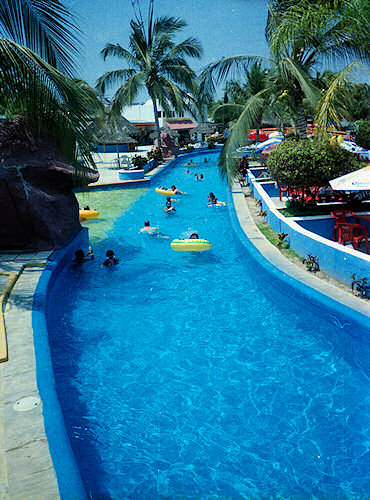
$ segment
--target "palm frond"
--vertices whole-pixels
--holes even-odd
[[[38,54],[50,64],[71,77],[74,71],[74,60],[80,50],[79,31],[71,15],[62,2],[55,0],[1,0],[0,5],[0,35],[28,48]]]
[[[231,131],[229,136],[223,148],[218,161],[219,168],[222,176],[227,177],[230,184],[231,184],[237,173],[237,163],[234,157],[236,149],[243,144],[249,132],[253,125],[260,117],[264,107],[265,101],[264,96],[271,90],[267,88],[259,93],[249,98],[242,112]]]
[[[113,97],[112,101],[112,105],[111,112],[113,117],[118,117],[124,107],[132,105],[144,83],[145,74],[142,72],[135,72],[131,77],[127,79],[124,83],[116,92]]]
[[[98,79],[96,83],[96,88],[100,93],[104,94],[106,89],[111,87],[129,78],[135,74],[135,69],[118,69],[120,70],[115,70],[107,72],[100,77]]]
[[[357,61],[355,61],[338,73],[332,80],[318,104],[316,113],[315,120],[319,137],[324,138],[328,137],[328,123],[339,123],[344,116],[346,105],[350,98],[350,91],[355,72],[364,67]]]

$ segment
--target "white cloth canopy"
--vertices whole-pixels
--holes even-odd
[[[329,182],[333,190],[349,191],[370,190],[370,166],[368,166],[363,168],[345,175],[337,178],[330,181]]]

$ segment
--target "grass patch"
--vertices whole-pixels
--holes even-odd
[[[276,234],[266,222],[261,224],[257,224],[258,229],[261,231],[264,236],[268,239],[270,243],[277,247],[279,240],[277,233]],[[280,248],[281,253],[288,258],[302,260],[300,256],[289,247],[287,243],[283,241],[283,242]]]

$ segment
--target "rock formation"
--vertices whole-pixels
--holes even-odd
[[[82,229],[79,220],[79,206],[72,188],[98,181],[99,173],[89,168],[78,171],[64,160],[58,150],[52,137],[44,133],[41,137],[35,138],[30,131],[25,118],[21,115],[16,120],[0,125],[0,249],[23,249],[39,251],[62,247]]]
[[[161,133],[162,151],[163,157],[166,158],[171,158],[176,156],[178,152],[178,149],[174,142],[173,138],[167,133]],[[158,143],[157,139],[155,139],[154,144],[156,148],[158,144]]]

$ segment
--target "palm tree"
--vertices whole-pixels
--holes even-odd
[[[188,65],[185,57],[192,57],[199,58],[202,53],[201,45],[195,38],[191,37],[176,45],[173,39],[179,31],[186,26],[185,22],[177,18],[164,16],[156,19],[153,18],[153,5],[151,1],[149,9],[147,26],[141,19],[132,20],[130,24],[131,32],[129,45],[130,51],[117,44],[107,44],[101,53],[105,59],[109,56],[114,56],[124,60],[127,64],[127,68],[107,72],[98,79],[97,88],[104,94],[106,88],[117,84],[121,84],[115,93],[112,102],[112,118],[117,117],[125,106],[132,105],[139,92],[144,88],[152,99],[159,148],[161,146],[160,130],[158,115],[157,100],[167,114],[171,103],[177,111],[181,111],[190,99],[189,92],[194,91],[195,74]]]
[[[256,106],[252,125],[256,127],[256,140],[259,141],[259,130],[262,124],[263,116],[269,104],[269,96],[265,89],[270,88],[270,84],[267,70],[263,69],[260,62],[254,62],[250,69],[246,68],[245,73],[246,82],[243,86],[237,81],[231,81],[227,86],[225,90],[226,94],[231,96],[232,103],[221,104],[213,110],[213,116],[216,121],[222,116],[226,115],[230,118],[229,121],[239,118],[246,106],[248,106],[249,100],[258,95],[255,101]]]
[[[322,94],[313,81],[312,72],[319,63],[330,58],[340,61],[358,58],[365,60],[369,57],[368,30],[368,21],[365,16],[367,7],[363,0],[347,0],[345,9],[337,10],[331,5],[318,5],[321,2],[281,0],[270,5],[266,34],[270,49],[271,59],[248,55],[225,58],[208,66],[203,72],[201,87],[208,93],[215,89],[216,85],[231,74],[235,75],[257,61],[263,66],[271,68],[270,87],[259,92],[249,100],[235,125],[221,154],[219,162],[221,170],[231,180],[234,176],[236,165],[231,159],[231,152],[241,144],[251,125],[258,115],[260,100],[269,94],[276,103],[279,98],[284,98],[291,115],[296,117],[300,138],[307,139],[304,99],[308,99],[315,108],[319,106],[317,111],[321,118],[320,123],[324,127],[323,117],[336,114],[334,107],[338,102],[335,97],[338,90],[349,82],[348,69],[344,70],[330,86],[328,90],[330,99],[322,99]],[[323,106],[328,109],[322,111]]]
[[[78,30],[68,11],[59,0],[2,0],[0,4],[0,106],[9,118],[23,114],[35,135],[40,134],[45,130],[51,131],[61,151],[67,159],[77,166],[78,153],[89,165],[94,165],[90,152],[90,143],[93,138],[91,131],[91,121],[102,109],[96,94],[86,90],[86,85],[72,79],[74,64],[73,60],[79,49],[77,34]]]

